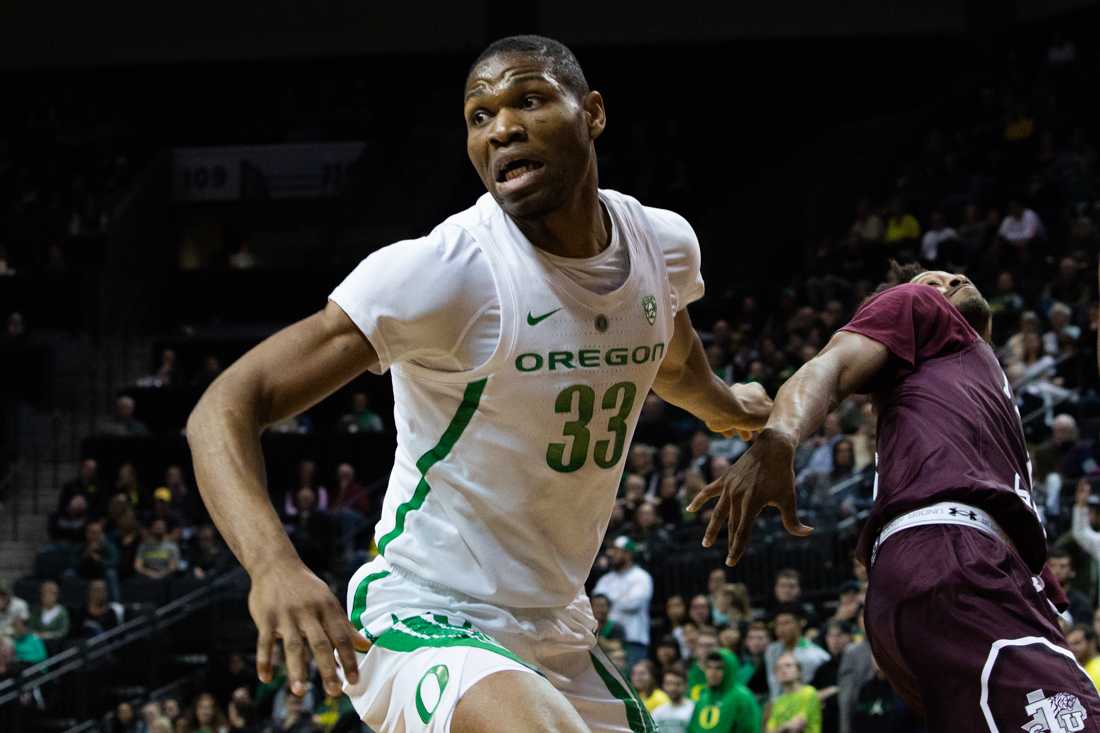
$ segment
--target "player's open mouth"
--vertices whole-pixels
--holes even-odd
[[[496,177],[497,182],[502,184],[501,189],[513,190],[520,188],[537,176],[544,166],[541,162],[525,159],[518,159],[509,162],[502,166]]]

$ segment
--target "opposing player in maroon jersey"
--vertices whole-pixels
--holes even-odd
[[[903,283],[872,296],[817,356],[792,376],[776,396],[773,413],[755,443],[724,477],[702,491],[689,509],[696,510],[711,498],[719,498],[703,544],[711,546],[725,521],[730,537],[728,564],[734,564],[745,550],[753,522],[765,505],[779,508],[786,530],[802,536],[811,532],[797,517],[793,457],[799,442],[816,431],[831,408],[851,393],[873,394],[878,416],[877,470],[874,507],[860,539],[859,552],[870,571],[864,620],[875,658],[899,694],[927,719],[930,731],[1015,731],[1044,732],[1100,731],[1100,696],[1065,644],[1054,605],[1065,598],[1045,567],[1047,540],[1031,498],[1030,467],[1019,415],[1006,377],[990,347],[990,310],[980,293],[965,276],[894,266]]]

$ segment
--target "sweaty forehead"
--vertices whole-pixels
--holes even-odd
[[[934,284],[943,282],[951,279],[952,274],[942,271],[929,271],[924,272],[913,278],[912,283],[921,284]]]
[[[472,69],[466,83],[466,97],[490,94],[514,84],[530,80],[544,81],[560,87],[561,83],[554,75],[549,62],[536,56],[524,54],[498,54],[485,59]]]

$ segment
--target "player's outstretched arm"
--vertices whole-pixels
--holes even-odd
[[[267,338],[224,371],[208,388],[189,417],[187,431],[198,487],[215,525],[252,579],[248,608],[258,628],[257,671],[261,680],[270,682],[272,654],[276,638],[283,641],[291,691],[300,696],[306,692],[309,653],[315,658],[327,691],[336,696],[341,690],[332,652],[335,647],[348,680],[356,683],[358,675],[354,649],[367,650],[367,642],[353,630],[339,602],[324,583],[304,566],[291,544],[269,498],[259,434],[266,426],[307,409],[363,372],[378,360],[373,348],[339,306],[330,302],[325,309]]]
[[[686,410],[705,422],[709,430],[726,435],[738,432],[747,439],[764,425],[772,409],[772,401],[760,385],[754,384],[728,386],[711,370],[701,341],[692,324],[688,313],[685,308],[676,315],[673,337],[652,388],[662,399]]]
[[[712,546],[724,522],[729,532],[728,565],[734,565],[740,558],[748,544],[751,527],[765,506],[779,508],[786,531],[801,536],[809,535],[811,529],[798,521],[793,463],[795,450],[802,439],[814,433],[822,424],[829,410],[848,395],[861,390],[886,364],[890,354],[885,346],[864,336],[845,331],[836,333],[823,350],[794,374],[777,393],[772,413],[759,437],[725,475],[703,489],[690,504],[689,511],[697,511],[710,499],[718,497],[718,502],[705,533],[703,545]]]

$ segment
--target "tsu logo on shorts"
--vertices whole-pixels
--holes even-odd
[[[1084,730],[1087,713],[1077,697],[1071,694],[1062,692],[1046,697],[1041,689],[1028,693],[1026,711],[1032,718],[1020,728],[1029,733],[1070,733]]]

